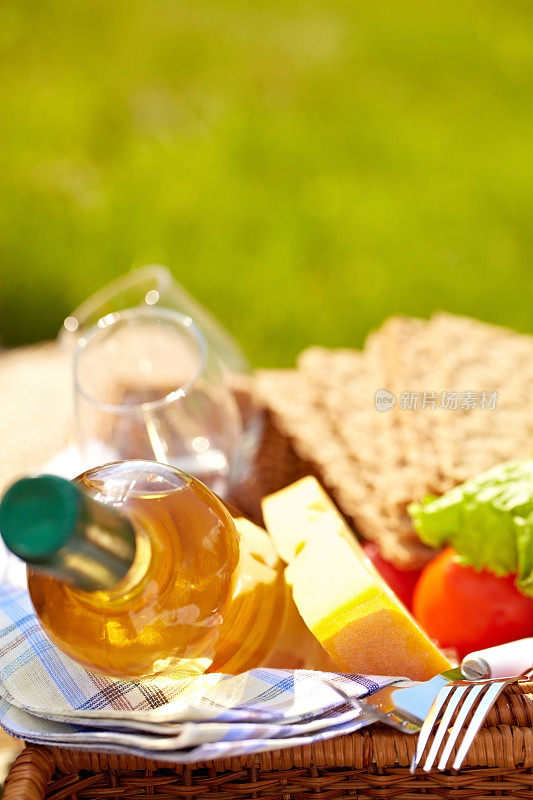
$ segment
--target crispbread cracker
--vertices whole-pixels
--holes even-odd
[[[319,389],[317,393],[323,413],[330,421],[336,439],[346,456],[337,462],[322,463],[325,483],[334,488],[334,494],[344,512],[353,519],[354,525],[369,538],[382,539],[383,530],[390,526],[396,531],[405,512],[402,501],[405,494],[398,481],[394,488],[398,498],[398,505],[390,502],[390,475],[397,475],[403,457],[396,431],[397,426],[395,410],[385,413],[376,412],[375,395],[377,388],[387,388],[387,371],[396,361],[396,347],[403,339],[412,337],[414,325],[410,319],[391,320],[381,329],[372,334],[369,346],[364,353],[313,349],[303,353],[299,360],[299,366]],[[426,550],[417,540],[412,544]],[[410,525],[407,534],[414,539]],[[320,369],[318,361],[319,355],[322,362]]]
[[[297,370],[265,371],[258,376],[258,393],[272,413],[275,424],[291,441],[297,454],[309,461],[342,510],[364,537],[376,540],[385,557],[402,566],[418,566],[426,561],[430,552],[416,538],[406,509],[409,503],[431,493],[438,494],[504,460],[530,456],[533,431],[533,338],[468,318],[441,313],[427,320],[394,317],[369,335],[363,351],[311,347],[299,356]],[[495,410],[460,407],[469,391],[478,406],[482,394],[498,393]],[[395,408],[380,413],[376,408],[375,394],[381,388],[396,395]],[[457,408],[443,408],[450,392],[456,392]],[[413,392],[417,397],[417,409],[405,407]]]

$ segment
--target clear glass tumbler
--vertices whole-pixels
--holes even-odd
[[[84,464],[89,467],[116,460],[133,459],[150,459],[175,466],[197,477],[222,496],[226,496],[237,481],[243,440],[242,421],[234,395],[228,386],[217,359],[213,357],[202,332],[190,317],[167,309],[139,307],[107,315],[78,339],[74,360],[76,434]]]
[[[238,405],[242,428],[239,463],[234,465],[233,472],[236,482],[243,482],[248,475],[258,449],[262,431],[262,414],[254,402],[251,387],[251,369],[243,352],[235,340],[223,326],[175,280],[167,268],[160,265],[149,265],[135,269],[109,284],[90,297],[66,318],[59,334],[59,341],[65,349],[75,351],[79,340],[105,316],[131,308],[167,308],[190,317],[202,331],[211,359],[217,361],[220,370]]]

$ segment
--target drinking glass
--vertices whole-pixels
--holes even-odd
[[[222,377],[233,394],[238,407],[241,420],[241,437],[237,463],[233,467],[233,474],[236,481],[241,483],[246,478],[258,448],[262,430],[262,413],[253,401],[251,387],[251,369],[240,347],[224,327],[177,282],[166,267],[159,265],[149,265],[134,270],[109,284],[84,302],[66,318],[59,334],[59,341],[64,348],[75,351],[80,340],[103,318],[112,313],[135,307],[150,309],[168,308],[192,319],[201,331],[208,351],[208,357],[211,362],[216,361]]]
[[[149,459],[170,464],[196,476],[221,496],[226,496],[238,478],[242,440],[242,421],[236,401],[224,378],[218,359],[214,357],[202,332],[191,317],[165,308],[138,307],[110,314],[102,318],[78,339],[74,360],[76,433],[85,468],[116,460],[129,459]]]

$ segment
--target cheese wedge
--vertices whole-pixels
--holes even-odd
[[[450,667],[449,662],[428,638],[375,570],[331,500],[313,477],[307,477],[264,499],[262,503],[263,517],[281,558],[288,564],[285,575],[297,607],[305,622],[342,671],[353,673],[407,676],[415,680],[425,680]]]

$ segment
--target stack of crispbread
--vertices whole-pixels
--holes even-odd
[[[406,510],[408,503],[431,493],[438,494],[502,461],[531,455],[533,428],[533,338],[468,318],[441,313],[428,320],[394,317],[368,337],[363,351],[311,348],[301,353],[295,370],[265,370],[257,374],[257,390],[279,432],[288,437],[296,453],[312,466],[341,509],[362,536],[376,541],[385,557],[401,566],[417,567],[426,561],[430,552],[417,539]],[[376,408],[376,391],[385,389],[395,397],[395,406],[382,412]]]

